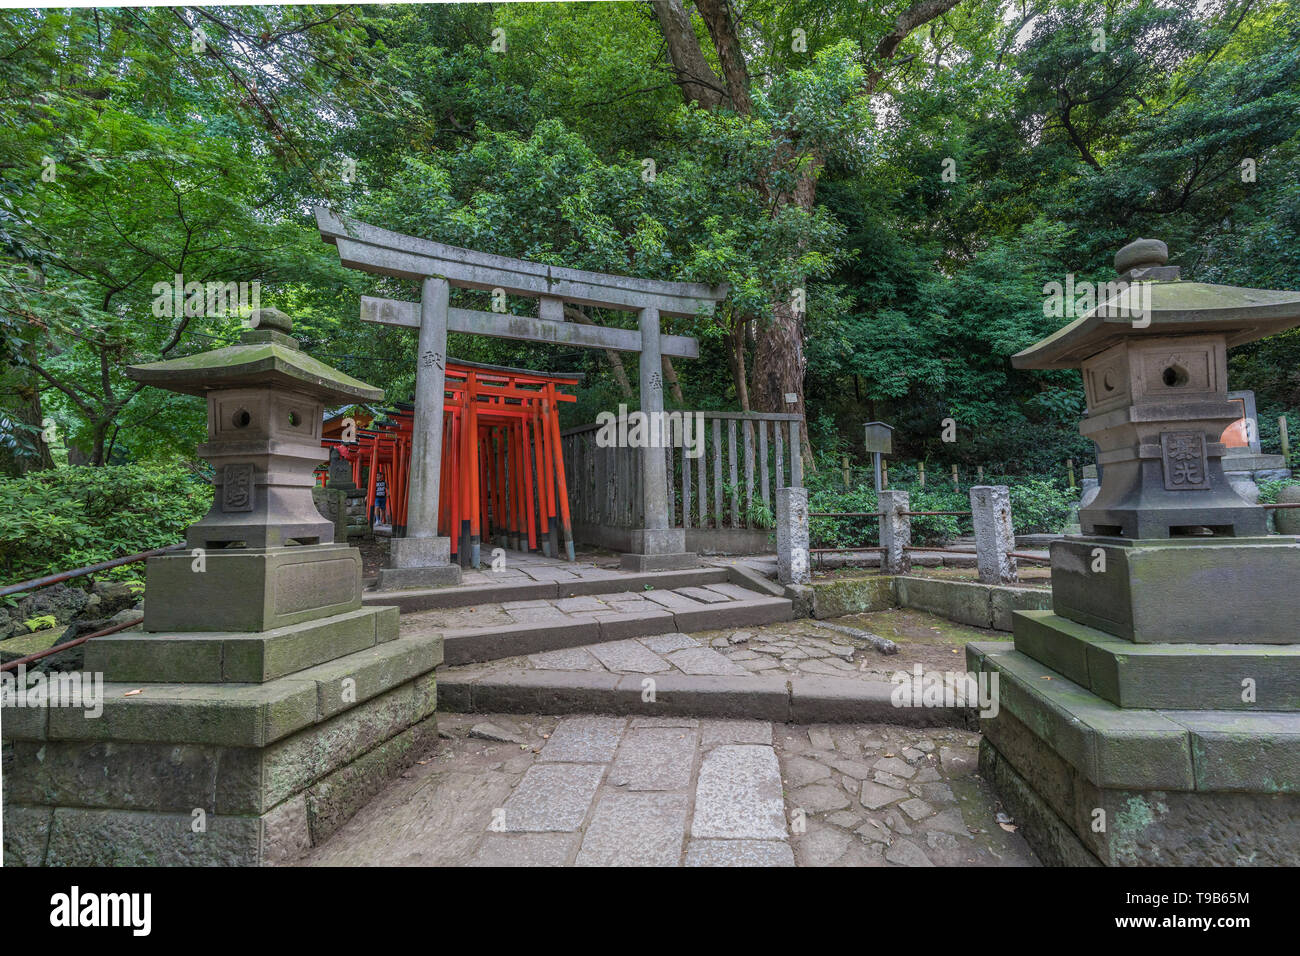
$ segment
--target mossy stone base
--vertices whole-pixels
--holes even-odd
[[[97,866],[249,866],[288,863],[331,836],[393,778],[426,754],[437,739],[436,717],[432,714],[330,773],[320,776],[299,792],[261,814],[204,813],[197,831],[195,808],[178,811],[137,810],[62,806],[26,806],[6,803],[4,865]]]
[[[1072,538],[1052,543],[1052,609],[1060,616],[1137,643],[1237,643],[1300,644],[1300,587],[1300,537],[1275,536],[1243,540],[1230,538],[1125,540],[1112,538]],[[1211,606],[1222,613],[1206,613]]]
[[[434,667],[442,660],[440,635],[401,637],[261,685],[217,684],[104,684],[104,711],[97,720],[65,708],[18,711],[25,719],[4,723],[5,863],[40,865],[250,865],[288,860],[326,839],[393,776],[428,750],[436,736]]]
[[[1050,607],[1051,594],[1048,590],[906,575],[893,578],[898,605],[929,612],[959,623],[981,628],[1010,631],[1012,627],[1012,613],[1016,610]]]
[[[109,682],[140,682],[261,683],[398,638],[399,608],[391,606],[370,606],[321,619],[258,632],[196,632],[155,634],[132,630],[96,639],[86,645],[85,669],[101,672]]]
[[[1300,715],[1289,713],[1229,713],[1119,708],[1004,644],[968,644],[968,667],[998,674],[999,713],[980,722],[985,739],[983,770],[1015,816],[1031,845],[1049,862],[1081,863],[1080,847],[1106,865],[1300,865]]]
[[[357,610],[361,607],[362,567],[360,551],[341,543],[283,548],[208,550],[199,559],[187,553],[149,558],[146,571],[146,601],[143,629],[148,632],[244,632],[265,631]]]
[[[1252,644],[1135,644],[1045,611],[1016,611],[1014,647],[1018,650],[1106,700],[1121,707],[1151,709],[1300,712],[1300,645]]]
[[[871,575],[860,577],[849,577],[815,581],[813,585],[812,616],[823,619],[890,609],[896,605],[892,576]]]

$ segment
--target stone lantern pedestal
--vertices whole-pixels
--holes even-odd
[[[1082,533],[1052,544],[1053,610],[1014,613],[1014,643],[968,644],[968,667],[999,675],[998,713],[982,721],[981,768],[1044,861],[1080,865],[1300,864],[1300,537],[1268,534],[1264,510],[1237,495],[1224,472],[1220,436],[1238,412],[1227,397],[1226,349],[1300,324],[1300,294],[1183,282],[1166,262],[1163,242],[1139,240],[1115,257],[1120,280],[1094,310],[1012,359],[1019,368],[1080,368],[1089,410],[1079,430],[1097,444],[1102,479],[1097,495],[1078,511]]]
[[[103,676],[103,713],[64,708],[7,709],[4,719],[5,864],[254,864],[288,860],[327,838],[394,775],[418,758],[436,738],[434,669],[442,658],[441,635],[399,636],[397,607],[362,606],[360,552],[334,539],[334,526],[313,506],[313,468],[329,456],[320,443],[324,403],[376,400],[382,393],[301,353],[283,313],[263,309],[237,346],[127,370],[138,381],[207,398],[209,439],[197,450],[215,469],[213,509],[187,531],[187,551],[148,560],[143,628],[98,638],[86,644],[85,673]]]

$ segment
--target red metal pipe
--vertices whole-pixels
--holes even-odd
[[[15,669],[20,666],[36,661],[84,643],[90,639],[111,634],[133,626],[142,622],[144,617],[139,617],[75,639],[70,641],[1,665],[0,672]]]

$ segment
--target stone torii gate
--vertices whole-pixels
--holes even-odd
[[[315,215],[323,241],[336,245],[343,266],[421,282],[420,303],[363,296],[360,309],[363,321],[419,328],[415,412],[406,538],[393,538],[389,567],[380,571],[379,588],[423,587],[459,582],[459,568],[450,563],[450,539],[437,535],[447,331],[456,331],[506,338],[639,353],[642,412],[663,412],[662,357],[697,358],[699,351],[695,338],[661,334],[660,317],[711,314],[728,292],[728,287],[627,277],[552,266],[450,246],[339,217],[320,206]],[[686,553],[684,529],[670,527],[665,457],[662,446],[642,449],[645,528],[634,535],[634,552],[622,556],[625,569],[657,570],[695,566],[698,556]],[[449,290],[451,286],[539,299],[538,316],[531,317],[449,307]],[[565,303],[639,313],[639,331],[569,323],[564,320]]]

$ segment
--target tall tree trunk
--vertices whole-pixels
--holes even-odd
[[[666,355],[661,355],[661,364],[665,382],[668,386],[673,399],[678,405],[685,405],[685,401],[675,369],[670,357]]]
[[[708,30],[723,74],[721,83],[707,62],[682,0],[653,0],[653,7],[666,42],[670,63],[686,103],[694,101],[711,110],[728,103],[740,115],[752,113],[748,70],[736,22],[731,13],[730,0],[695,0],[695,6]],[[803,351],[804,316],[787,300],[772,303],[772,320],[757,329],[751,396],[759,410],[805,414],[803,380],[806,363]],[[911,32],[953,8],[961,0],[917,0],[902,11],[871,51],[863,96],[871,96],[884,76],[885,67]],[[773,196],[773,209],[792,203],[811,213],[815,202],[816,176],[821,164],[815,155],[810,169],[802,171],[793,192]],[[811,472],[815,470],[806,426],[802,431],[802,453]],[[779,156],[770,173],[782,171],[793,157],[792,152]],[[733,366],[738,369],[744,353],[733,350]],[[787,394],[795,396],[795,402],[786,403]]]
[[[608,364],[622,395],[625,400],[631,399],[634,393],[628,377],[619,352],[612,349],[605,349],[604,353]],[[590,326],[597,325],[576,307],[569,306],[565,308],[564,313],[566,318],[579,324]]]
[[[98,422],[94,425],[93,436],[93,444],[89,463],[95,467],[101,467],[105,465],[105,447],[108,427],[106,422]]]
[[[816,467],[808,431],[804,390],[806,361],[803,350],[804,338],[804,311],[796,309],[791,297],[773,301],[771,320],[758,326],[753,375],[753,398],[759,411],[800,414],[805,420],[805,427],[801,429],[801,452],[807,472],[816,473]],[[800,175],[793,190],[776,197],[778,203],[785,206],[795,205],[811,215],[815,204],[817,175],[823,163],[815,158]],[[806,289],[800,299],[806,302]]]
[[[752,412],[748,383],[748,372],[746,366],[746,332],[751,320],[742,317],[735,320],[729,342],[728,357],[736,390],[738,404],[743,412]]]
[[[749,77],[738,35],[731,13],[729,0],[696,0],[696,6],[708,29],[718,55],[730,101],[736,112],[748,116],[752,111],[752,102],[749,91]]]
[[[680,86],[685,103],[698,102],[702,108],[713,109],[723,101],[723,86],[709,65],[697,40],[690,17],[681,0],[653,0],[653,8],[665,41],[675,80]]]

